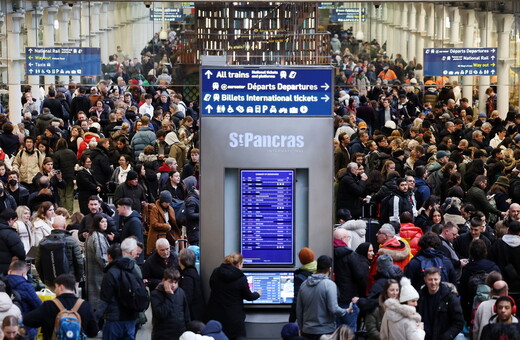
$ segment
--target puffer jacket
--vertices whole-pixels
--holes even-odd
[[[374,256],[370,270],[368,283],[367,290],[371,290],[370,289],[374,283],[374,277],[378,271],[376,262],[378,257],[384,254],[387,254],[391,256],[393,260],[393,264],[398,266],[402,271],[410,261],[410,249],[408,245],[404,242],[394,237],[383,244],[379,248],[378,253]]]
[[[24,149],[17,153],[12,163],[12,170],[17,171],[20,175],[19,182],[27,183],[31,183],[32,180],[40,170],[43,163],[44,157],[39,150],[34,150],[31,152],[29,152]]]
[[[90,158],[92,162],[91,170],[96,181],[102,184],[106,191],[106,186],[109,181],[111,177],[113,172],[113,168],[111,167],[107,149],[106,149],[98,143],[97,147],[92,149],[90,154]]]
[[[421,315],[417,313],[415,307],[404,304],[400,304],[397,299],[390,298],[385,301],[386,310],[382,320],[380,335],[381,340],[421,340],[425,338],[425,332],[417,327],[421,320]]]
[[[26,256],[24,247],[15,229],[11,227],[4,221],[0,221],[0,273],[7,274],[8,269],[14,255],[20,259],[20,260],[24,260]]]
[[[63,179],[66,183],[69,183],[76,178],[75,167],[77,163],[77,159],[76,155],[72,150],[68,149],[62,149],[55,152],[53,156],[54,166],[55,169],[59,169],[62,173]]]
[[[408,242],[409,246],[410,246],[412,255],[415,256],[420,249],[418,243],[423,234],[422,229],[416,226],[412,223],[402,223],[399,235]]]
[[[154,340],[166,340],[179,338],[186,329],[190,319],[190,315],[188,303],[183,289],[179,287],[173,294],[169,294],[164,291],[164,289],[162,282],[151,294],[152,320],[153,329],[151,339]]]
[[[7,275],[5,278],[9,283],[12,289],[20,295],[21,299],[22,313],[24,314],[30,311],[35,309],[43,303],[36,294],[34,287],[21,275]]]
[[[146,146],[151,145],[153,146],[156,140],[156,136],[152,129],[147,126],[143,126],[133,137],[131,141],[131,146],[134,150],[134,156],[137,161],[140,154],[141,154]]]
[[[350,231],[351,238],[350,242],[350,246],[354,251],[362,243],[364,243],[366,238],[366,232],[367,226],[365,221],[360,219],[358,220],[350,220],[346,222],[342,225],[340,227]]]
[[[22,320],[22,314],[18,306],[15,305],[8,294],[4,292],[0,292],[0,319],[2,320],[7,316],[11,315],[16,317],[21,323]]]
[[[42,135],[47,128],[55,117],[53,114],[49,113],[43,113],[38,116],[38,117],[35,124],[36,128],[36,135]]]

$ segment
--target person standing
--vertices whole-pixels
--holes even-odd
[[[24,246],[17,232],[13,227],[13,226],[17,219],[17,215],[15,211],[11,209],[5,209],[0,214],[0,273],[6,275],[13,257],[17,257],[21,260],[24,260],[26,256]]]
[[[208,306],[208,315],[209,319],[218,321],[222,323],[224,332],[230,340],[236,339],[241,336],[245,336],[245,313],[243,305],[243,300],[253,301],[258,299],[261,295],[261,290],[255,292],[251,292],[246,277],[242,271],[243,263],[243,256],[238,253],[232,253],[224,258],[224,262],[217,268],[213,272],[210,278],[210,285],[211,291]]]
[[[144,238],[142,224],[142,218],[140,214],[136,211],[132,209],[132,203],[131,199],[127,198],[121,198],[116,202],[117,207],[117,211],[119,216],[120,228],[120,236],[122,241],[129,237],[134,236],[136,240],[144,244]],[[136,260],[138,265],[142,265],[144,262],[144,253],[141,253]]]
[[[332,258],[323,254],[317,261],[317,269],[316,273],[311,275],[301,286],[298,294],[296,312],[298,325],[302,330],[302,336],[310,340],[318,340],[324,334],[332,334],[336,328],[335,323],[336,317],[342,316],[346,314],[347,310],[339,306],[337,301],[337,286],[328,278],[332,271]]]
[[[358,175],[358,164],[353,162],[348,164],[345,174],[340,179],[337,196],[337,205],[336,210],[343,208],[349,209],[354,219],[361,217],[362,196],[365,190],[367,177],[365,173]]]
[[[12,165],[12,170],[18,172],[20,176],[20,182],[27,188],[32,188],[32,180],[40,170],[43,163],[44,158],[39,150],[35,149],[34,144],[34,138],[30,136],[26,136],[24,140],[24,148],[17,153],[13,160]]]

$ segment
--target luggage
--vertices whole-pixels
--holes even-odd
[[[366,236],[366,241],[372,244],[376,253],[379,245],[377,241],[377,237],[376,235],[379,230],[381,226],[379,221],[377,218],[377,203],[363,203],[362,208],[362,214],[361,219],[366,222],[367,227]]]

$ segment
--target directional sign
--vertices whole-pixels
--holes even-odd
[[[202,114],[213,116],[330,116],[332,112],[333,91],[332,84],[332,68],[212,68],[206,67],[201,69],[202,103]]]
[[[172,21],[174,22],[183,21],[184,19],[183,9],[181,8],[164,8],[164,15],[165,21]],[[155,9],[151,8],[150,11],[150,20],[153,21],[162,21],[162,9],[159,8]]]
[[[331,22],[355,22],[366,21],[366,8],[338,8],[333,10],[331,18]]]
[[[424,75],[429,76],[452,76],[495,75],[497,71],[497,48],[426,48],[424,51]]]
[[[72,48],[42,47],[26,47],[25,51],[26,59],[26,75],[101,75],[101,65],[100,48],[90,48],[76,47]]]

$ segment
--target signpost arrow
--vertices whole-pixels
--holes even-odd
[[[204,108],[209,112],[207,113],[211,113],[211,112],[213,109],[214,108],[210,105],[208,105]]]
[[[326,84],[319,86],[322,88],[326,91],[330,88],[329,84],[325,83]]]
[[[34,65],[31,63],[29,63],[28,66],[31,67]]]
[[[209,70],[208,69],[205,73],[205,74],[207,77],[207,79],[211,79],[209,78],[214,74]]]
[[[29,56],[28,59],[33,59],[33,57],[31,56]]]
[[[31,53],[34,51],[32,50],[34,49],[30,48],[27,50]]]
[[[322,99],[326,102],[328,102],[330,98],[328,95],[324,95],[324,97],[319,98]]]

